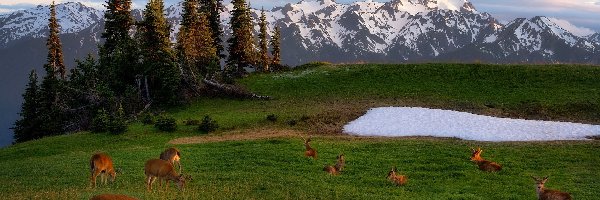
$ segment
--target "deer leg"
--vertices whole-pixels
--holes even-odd
[[[90,183],[92,186],[92,188],[95,188],[96,186],[96,178],[100,173],[101,172],[97,170],[93,170],[95,171],[92,171]]]
[[[154,181],[154,177],[148,175],[146,179],[147,190],[150,191],[152,190],[151,186]]]

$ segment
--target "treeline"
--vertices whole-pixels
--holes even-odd
[[[36,70],[31,70],[20,114],[21,118],[15,122],[13,129],[16,143],[53,135],[58,135],[76,131],[89,130],[100,132],[122,133],[126,131],[128,122],[149,109],[183,104],[203,95],[218,93],[235,96],[237,91],[231,91],[231,84],[238,78],[245,76],[249,67],[261,72],[269,72],[286,68],[280,64],[280,29],[276,26],[268,39],[266,18],[264,10],[258,20],[259,28],[258,40],[253,35],[253,21],[248,4],[243,0],[232,0],[233,8],[230,21],[231,35],[227,42],[228,57],[224,55],[223,32],[220,22],[220,14],[223,8],[222,0],[184,0],[183,5],[182,20],[175,45],[171,43],[169,37],[171,29],[165,17],[163,0],[150,0],[143,11],[143,20],[135,21],[131,14],[131,0],[108,0],[105,5],[105,30],[101,36],[105,41],[99,48],[98,61],[91,56],[77,62],[77,66],[68,73],[64,63],[55,6],[54,2],[50,7],[49,36],[47,41],[48,53],[47,62],[44,66],[46,73],[40,84]],[[221,60],[225,60],[225,66],[221,66]]]

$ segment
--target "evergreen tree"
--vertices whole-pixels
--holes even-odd
[[[216,49],[213,44],[212,35],[205,13],[198,11],[199,3],[195,0],[186,0],[184,3],[184,7],[182,15],[182,20],[180,30],[177,36],[177,52],[180,62],[180,66],[184,77],[187,81],[197,85],[197,80],[209,74],[209,66],[216,64],[218,57],[216,57]]]
[[[135,87],[137,75],[140,74],[140,69],[138,69],[139,51],[135,42],[129,34],[134,22],[131,12],[131,0],[108,0],[105,5],[106,9],[104,16],[105,18],[105,30],[102,35],[106,42],[100,47],[100,56],[99,63],[101,67],[101,74],[106,83],[110,83],[110,88],[120,97],[131,94],[124,94],[130,87]]]
[[[100,79],[101,75],[100,76],[99,66],[90,54],[86,59],[82,61],[76,60],[77,64],[76,68],[72,69],[70,74],[68,83],[69,89],[68,91],[71,97],[69,104],[68,104],[72,111],[70,118],[70,120],[73,125],[74,126],[70,129],[74,131],[85,130],[89,130],[91,123],[92,117],[97,109],[100,107],[109,107],[101,104],[106,100],[105,96],[112,96],[105,93],[110,93],[107,85]]]
[[[40,132],[40,122],[38,117],[39,113],[39,109],[41,106],[39,96],[39,89],[36,71],[32,70],[29,76],[29,82],[23,96],[24,101],[21,107],[21,111],[19,114],[21,118],[15,122],[13,129],[14,131],[14,139],[16,143],[27,141],[41,137],[43,133]]]
[[[164,4],[162,0],[150,0],[144,11],[144,18],[138,27],[140,34],[140,47],[141,47],[143,75],[149,75],[149,85],[153,99],[157,104],[175,104],[179,101],[180,71],[176,64],[176,59],[175,54],[171,46],[169,36],[170,32],[170,28],[163,12]]]
[[[279,27],[275,26],[273,33],[271,37],[270,44],[272,48],[271,55],[272,53],[273,58],[272,63],[275,65],[281,65],[281,57],[280,38],[280,31]]]
[[[221,38],[223,34],[223,31],[221,27],[221,23],[220,14],[223,9],[222,0],[200,0],[202,7],[202,12],[206,13],[210,28],[211,32],[211,37],[213,40],[213,45],[216,49],[216,54],[219,59],[225,58],[225,54],[223,53],[224,49],[222,42],[223,42]]]
[[[56,19],[56,10],[53,2],[50,9],[49,31],[50,29],[49,37],[47,42],[48,50],[47,62],[44,66],[46,74],[41,84],[40,93],[40,115],[38,116],[41,124],[40,130],[42,134],[41,136],[64,134],[65,118],[65,112],[67,109],[66,100],[65,102],[66,95],[64,88],[64,82],[57,78],[57,74],[63,77],[64,64],[62,64],[62,49],[60,44],[60,40],[58,36],[58,25]]]
[[[125,40],[130,39],[129,32],[131,27],[134,23],[133,18],[131,15],[131,0],[107,0],[105,6],[106,10],[104,14],[105,22],[105,32],[101,34],[105,41],[103,48],[108,52],[104,52],[109,54],[114,53],[115,49],[117,49],[117,46]]]
[[[253,33],[253,26],[249,8],[244,0],[234,0],[231,2],[233,5],[233,9],[231,12],[230,26],[232,30],[231,36],[228,40],[229,45],[228,49],[229,55],[227,62],[228,68],[227,70],[230,76],[236,77],[240,77],[245,73],[244,68],[252,66],[255,62],[255,56],[256,54]]]
[[[262,66],[262,71],[268,72],[269,70],[269,66],[270,62],[268,54],[267,27],[266,17],[264,9],[261,10],[261,15],[259,19],[259,25],[260,29],[259,36],[259,44],[260,64]]]
[[[47,42],[48,51],[48,55],[47,60],[49,66],[53,68],[54,73],[53,75],[57,75],[62,79],[60,80],[65,80],[66,76],[66,69],[63,58],[62,46],[61,41],[59,37],[60,28],[56,18],[56,7],[54,1],[50,6],[50,17],[48,26],[50,31]]]

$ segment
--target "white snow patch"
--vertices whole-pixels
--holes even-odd
[[[583,27],[579,27],[570,23],[569,21],[555,18],[547,18],[551,21],[557,25],[568,31],[574,35],[580,37],[582,37],[590,35],[595,33],[596,32],[591,29]]]
[[[594,125],[564,122],[545,121],[501,118],[479,115],[463,112],[447,110],[412,107],[383,107],[370,109],[366,114],[344,126],[343,131],[349,134],[365,136],[422,136],[445,137],[455,137],[466,140],[489,141],[536,141],[559,140],[585,140],[587,136],[600,135],[600,125]]]

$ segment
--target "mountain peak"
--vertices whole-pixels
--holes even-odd
[[[415,15],[421,12],[426,12],[434,10],[450,10],[457,11],[476,12],[474,6],[467,0],[393,0],[386,3],[386,5],[394,10],[398,11],[402,11],[410,13],[411,15]]]

